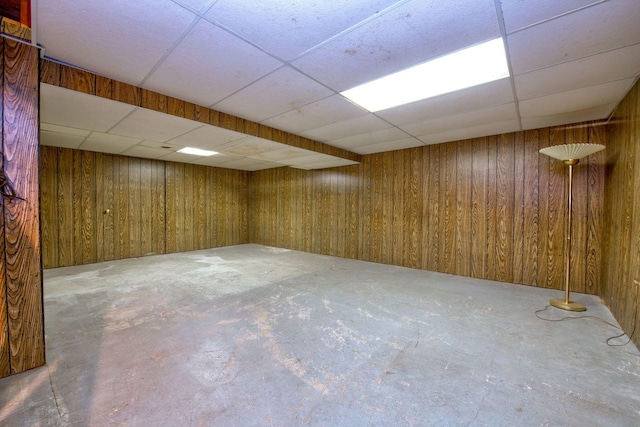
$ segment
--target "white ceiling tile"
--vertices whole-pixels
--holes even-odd
[[[81,145],[85,138],[84,136],[73,135],[47,131],[45,130],[41,130],[40,135],[40,141],[42,145],[52,146],[64,148],[68,148],[77,149]]]
[[[182,163],[192,163],[198,160],[202,157],[199,156],[187,154],[175,152],[170,152],[158,158],[164,161],[170,161]],[[215,157],[214,155],[210,157]]]
[[[252,171],[265,169],[279,167],[284,166],[280,164],[275,162],[268,162],[247,158],[232,160],[221,165],[220,167],[236,169],[248,171]]]
[[[298,2],[290,0],[271,0],[267,2],[260,2],[229,0],[219,0],[204,17],[220,24],[272,54],[285,60],[290,60],[305,51],[393,4],[397,0],[326,0],[319,2]]]
[[[41,122],[40,127],[41,130],[46,131],[58,133],[85,137],[92,133],[90,130],[79,129],[47,123]]]
[[[137,145],[126,150],[121,153],[123,155],[134,157],[144,158],[157,159],[167,154],[167,150],[165,149],[152,148],[144,146]]]
[[[264,160],[271,161],[284,161],[314,154],[315,152],[295,147],[286,148],[260,153],[251,156],[251,157]]]
[[[119,154],[134,146],[134,144],[120,141],[116,140],[108,141],[103,138],[97,139],[91,137],[87,137],[79,148],[83,150],[107,153],[114,154]]]
[[[204,125],[200,127],[180,136],[169,141],[172,144],[183,147],[187,146],[192,147],[212,150],[216,151],[217,148],[229,142],[241,139],[246,138],[246,134],[210,125]]]
[[[215,109],[257,122],[273,117],[331,95],[332,91],[294,70],[288,67],[283,67],[229,97],[214,105]]]
[[[622,98],[629,90],[634,83],[636,79],[628,79],[554,94],[522,101],[519,106],[522,118],[557,114],[562,114],[597,107],[608,104]]]
[[[517,120],[510,120],[502,122],[485,124],[467,128],[453,129],[444,132],[424,135],[417,137],[426,144],[433,144],[461,140],[478,137],[514,132],[520,130]]]
[[[541,128],[595,120],[607,118],[614,110],[617,104],[615,101],[598,107],[560,114],[547,115],[522,118],[522,126],[524,130]]]
[[[408,137],[407,133],[395,127],[372,132],[369,132],[352,136],[345,138],[329,141],[328,144],[337,147],[343,148],[349,150],[354,147],[359,147],[365,145],[372,145],[387,141],[392,141],[404,139]]]
[[[534,1],[518,0],[501,0],[500,4],[503,14],[506,29],[509,34],[519,29],[571,12],[589,5],[601,2],[603,0],[538,0]]]
[[[86,130],[105,132],[133,111],[136,107],[125,104],[75,91],[41,83],[41,101],[40,106],[41,120],[46,123]]]
[[[97,132],[93,132],[89,135],[88,139],[93,139],[91,140],[107,143],[107,144],[111,143],[132,146],[137,144],[141,142],[141,140],[137,138],[132,138],[124,136],[105,133]]]
[[[292,166],[302,166],[306,167],[310,165],[317,164],[322,162],[333,161],[337,159],[332,156],[324,154],[317,153],[312,155],[307,156],[293,159],[289,159],[285,164]]]
[[[183,147],[175,145],[165,142],[160,142],[147,140],[143,140],[137,145],[143,147],[152,148],[164,150],[165,154],[169,151],[176,151]]]
[[[165,142],[201,126],[202,123],[193,121],[170,115],[154,111],[141,108],[138,108],[115,126],[109,130],[109,133],[141,139],[152,140],[159,142]]]
[[[516,91],[520,100],[571,90],[617,80],[633,77],[640,71],[640,44],[618,49],[577,60],[515,76]]]
[[[208,166],[220,166],[231,161],[243,159],[243,157],[241,156],[232,155],[223,153],[220,153],[215,155],[197,158],[193,155],[194,159],[191,163]]]
[[[197,13],[203,13],[207,11],[217,0],[172,0],[177,3]]]
[[[488,123],[503,122],[509,120],[517,120],[517,114],[515,104],[511,103],[485,109],[466,112],[449,116],[425,121],[408,125],[401,128],[409,134],[414,136],[444,132],[449,129],[464,128],[468,128]]]
[[[640,3],[636,0],[617,0],[607,2],[543,23],[508,36],[509,51],[513,70],[516,75],[529,71],[573,60],[606,51],[640,43]]]
[[[399,140],[383,142],[375,144],[358,147],[352,149],[353,152],[364,155],[364,154],[368,154],[381,152],[399,150],[403,149],[416,147],[425,145],[423,142],[415,138],[407,138]]]
[[[301,133],[302,136],[311,139],[324,142],[344,138],[349,136],[371,132],[388,128],[393,125],[369,113],[365,115],[324,126]]]
[[[503,79],[466,89],[402,106],[375,113],[380,117],[398,126],[402,126],[416,122],[448,116],[466,111],[470,111],[509,103],[514,101],[513,90],[509,79]]]
[[[262,122],[263,124],[292,133],[298,133],[328,125],[348,119],[367,115],[367,111],[355,105],[340,95],[334,95],[313,103],[295,109]]]
[[[35,27],[37,31],[38,40],[45,48],[46,55],[118,80],[138,85],[194,20],[195,15],[170,0],[97,0],[78,2],[74,1],[38,0]]]
[[[342,91],[379,77],[481,42],[487,41],[500,36],[494,0],[452,0],[444,2],[407,2],[384,15],[334,40],[300,59],[293,62],[294,66],[337,91]]]
[[[288,147],[288,145],[279,143],[261,138],[252,136],[248,136],[239,140],[233,141],[218,147],[218,151],[226,153],[248,157],[255,156],[270,151],[283,149]]]
[[[282,65],[281,63],[252,46],[243,42],[225,31],[204,20],[201,20],[144,83],[143,87],[208,107]]]
[[[291,166],[291,167],[309,170],[315,169],[319,169],[339,167],[357,164],[359,163],[354,161],[343,159],[339,159],[337,158],[334,160],[321,161],[317,163],[313,163],[305,165],[304,168],[300,166]]]

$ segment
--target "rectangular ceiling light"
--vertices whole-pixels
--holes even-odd
[[[400,71],[345,91],[340,93],[358,105],[372,112],[386,109],[504,78],[509,76],[507,61],[502,38],[498,38]]]
[[[200,149],[191,147],[185,147],[181,149],[176,152],[187,154],[202,156],[209,156],[213,155],[218,154],[218,152],[205,150]]]

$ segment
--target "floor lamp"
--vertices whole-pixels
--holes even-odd
[[[565,299],[555,298],[550,299],[550,305],[562,309],[572,311],[585,311],[586,307],[578,302],[570,301],[570,297],[571,247],[572,217],[572,189],[573,167],[578,164],[580,159],[604,149],[605,145],[586,143],[578,143],[574,144],[565,144],[547,147],[540,149],[540,153],[561,161],[568,166],[568,180],[567,227],[567,245],[565,271]]]

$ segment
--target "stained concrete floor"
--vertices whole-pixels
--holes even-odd
[[[203,251],[157,256],[45,271],[45,310],[47,366],[0,380],[0,424],[14,426],[114,425],[133,426],[400,426],[640,426],[640,354],[632,344],[611,348],[604,341],[620,331],[592,317],[558,322],[540,321],[533,313],[562,292],[472,279],[254,245],[243,245]],[[539,315],[550,319],[587,315],[616,323],[608,310],[595,296],[573,295],[588,307],[587,313],[569,313],[551,307]]]

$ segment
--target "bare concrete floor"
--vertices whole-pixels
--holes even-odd
[[[632,344],[611,348],[604,341],[620,331],[592,317],[551,323],[540,320],[533,313],[562,292],[472,279],[254,245],[231,247],[45,271],[45,301],[47,366],[0,380],[0,425],[15,426],[84,425],[163,426],[336,426],[429,426],[640,426],[640,354]],[[539,315],[549,318],[590,315],[616,323],[597,297],[573,294],[588,307],[587,313],[569,313],[551,307]]]

